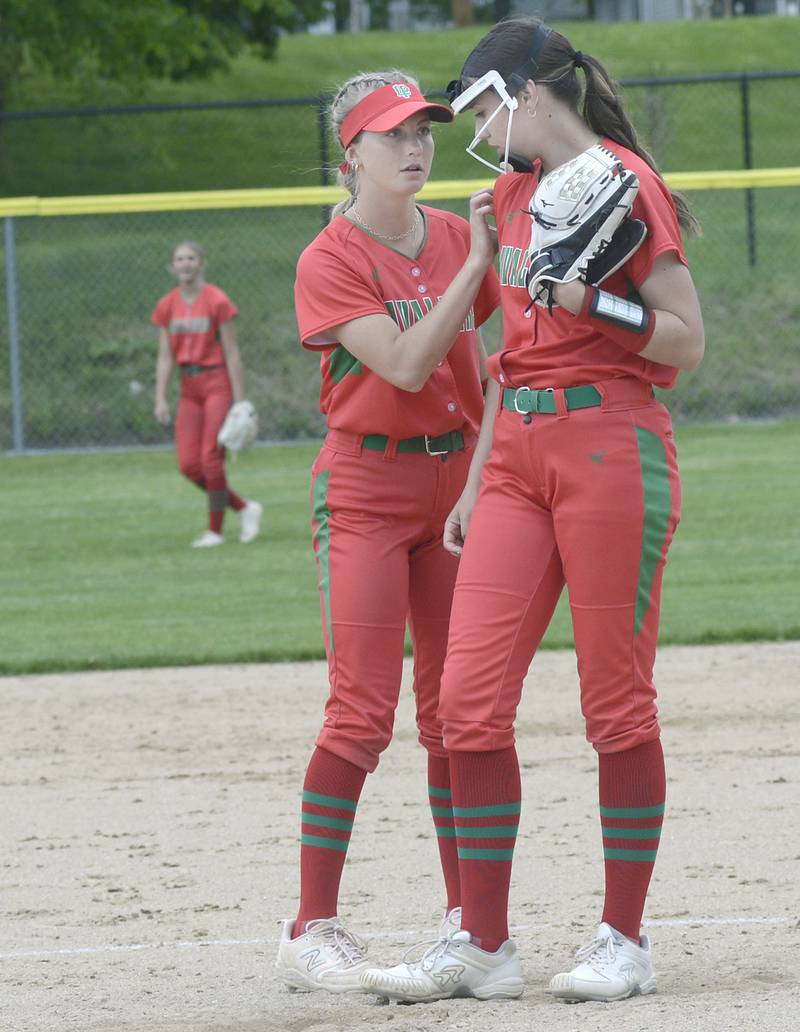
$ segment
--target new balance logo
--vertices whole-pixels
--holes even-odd
[[[431,972],[431,976],[442,989],[457,986],[463,975],[466,968],[462,965],[451,965],[438,970],[440,971]]]
[[[321,955],[321,949],[313,949],[300,954],[300,959],[307,962],[307,971],[310,971],[325,963],[324,959]]]

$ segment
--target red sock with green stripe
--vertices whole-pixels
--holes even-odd
[[[663,753],[659,739],[623,752],[599,755],[599,799],[605,863],[605,903],[602,920],[633,940],[639,941],[641,920],[660,838],[665,805],[666,783]]]
[[[308,921],[337,916],[339,887],[359,798],[366,776],[366,771],[324,749],[317,747],[313,754],[306,772],[302,793],[301,836],[301,883],[300,904],[294,930],[295,937],[303,932]]]
[[[435,756],[428,753],[428,786],[429,800],[436,834],[446,893],[446,912],[461,905],[461,896],[459,870],[453,814],[449,762],[448,758]]]
[[[521,787],[518,761],[515,748],[479,753],[450,752],[450,762],[455,826],[462,900],[462,928],[470,932],[476,945],[489,952],[495,952],[508,938],[507,911],[513,852],[517,834],[521,807]]]

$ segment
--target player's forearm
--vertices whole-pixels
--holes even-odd
[[[226,364],[231,386],[234,402],[238,402],[244,399],[245,395],[244,390],[244,374],[240,356],[237,348],[226,350]]]
[[[174,363],[171,357],[159,356],[156,364],[155,387],[155,397],[156,403],[166,401],[166,394]]]
[[[619,298],[599,288],[587,286],[578,280],[555,287],[555,299],[581,322],[597,330],[622,347],[651,361],[685,370],[692,370],[698,366],[704,354],[704,333],[699,308],[689,307],[685,317],[658,307],[650,307]]]
[[[439,301],[425,317],[398,336],[387,351],[387,368],[385,373],[375,370],[395,386],[407,391],[416,392],[422,389],[431,374],[449,351],[464,325],[487,270],[487,265],[468,258]]]
[[[489,379],[487,386],[484,411],[478,439],[471,462],[466,483],[477,491],[480,485],[482,469],[490,454],[493,440],[493,430],[499,402],[500,385],[495,380]]]

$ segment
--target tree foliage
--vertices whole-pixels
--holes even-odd
[[[48,69],[58,78],[94,77],[107,80],[180,79],[206,76],[227,66],[231,58],[250,44],[266,59],[274,54],[281,31],[292,31],[321,18],[325,11],[324,0],[133,0],[3,0],[0,10],[0,108],[4,108],[14,84],[29,64],[39,70]]]

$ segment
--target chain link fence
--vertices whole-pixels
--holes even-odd
[[[297,344],[291,293],[298,255],[324,223],[324,209],[307,207],[5,218],[0,309],[0,449],[4,451],[167,444],[171,436],[152,417],[156,332],[148,319],[157,299],[174,285],[166,267],[174,244],[185,237],[201,241],[208,257],[207,278],[228,292],[239,307],[238,334],[246,371],[247,393],[260,413],[262,439],[283,440],[320,436],[324,428],[317,407],[317,360]],[[800,227],[800,186],[767,189],[691,191],[689,199],[704,225],[704,236],[688,245],[689,257],[703,303],[707,337],[707,356],[698,371],[680,376],[677,388],[663,396],[678,420],[709,421],[761,418],[800,411],[800,364],[797,360],[797,331],[800,306],[794,263]],[[210,128],[208,110],[124,116],[130,140],[150,135],[152,155],[175,166],[174,179],[164,171],[153,180],[131,165],[120,142],[106,150],[100,126],[107,115],[75,120],[81,131],[70,146],[104,158],[103,193],[264,186],[256,177],[259,163],[271,161],[268,185],[313,185],[327,179],[337,154],[328,152],[321,121],[324,99],[317,98],[286,106],[266,105],[236,111],[236,118],[249,118],[253,148],[239,158],[233,134],[224,148],[225,120]],[[644,139],[665,171],[800,165],[800,136],[793,130],[792,113],[800,99],[800,73],[628,82],[627,100]],[[439,133],[434,171],[438,180],[476,174],[462,151],[471,133],[467,118]],[[70,152],[53,145],[47,151],[61,168],[58,194],[79,193],[80,175],[71,165]],[[500,320],[494,317],[485,334],[489,351],[500,347]],[[30,169],[25,195],[53,193]],[[26,148],[8,146],[8,123],[4,124],[4,153],[19,162]],[[430,202],[465,214],[467,202]],[[95,183],[88,157],[83,167],[83,185]],[[182,155],[177,139],[194,140]],[[151,119],[146,130],[137,119]]]

